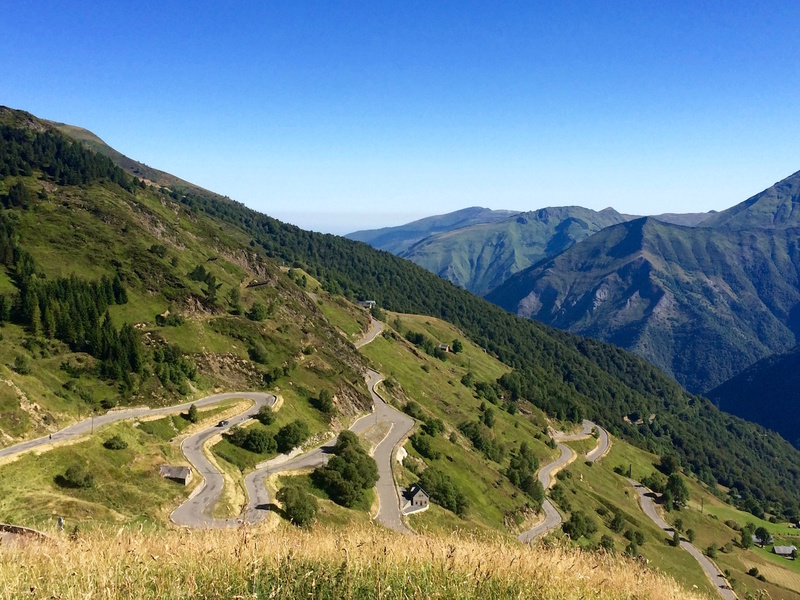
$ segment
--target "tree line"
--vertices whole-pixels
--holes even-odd
[[[15,176],[30,176],[38,169],[60,185],[79,185],[107,179],[128,191],[133,191],[137,183],[110,159],[87,148],[80,142],[70,140],[60,133],[52,130],[34,132],[6,124],[0,124],[0,177]]]

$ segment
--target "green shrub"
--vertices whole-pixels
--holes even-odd
[[[260,407],[256,415],[256,419],[262,424],[266,426],[270,425],[275,422],[276,417],[275,413],[270,406],[264,406]]]
[[[301,444],[308,439],[310,434],[308,426],[304,421],[299,420],[295,420],[282,427],[276,436],[277,447],[280,452],[287,452]]]
[[[429,467],[421,474],[419,483],[430,496],[432,501],[446,509],[460,516],[465,516],[468,508],[468,502],[466,496],[461,492],[457,488],[450,478],[444,473],[434,467]]]
[[[431,444],[432,442],[432,437],[422,432],[411,435],[410,440],[415,450],[422,456],[430,460],[436,460],[441,457],[441,453],[433,448]]]
[[[74,488],[91,488],[94,484],[94,476],[83,467],[77,464],[73,464],[67,468],[64,474],[57,477],[56,482],[63,487]]]
[[[247,313],[247,317],[251,320],[256,321],[262,321],[266,319],[269,315],[269,310],[265,304],[259,302],[255,302]]]
[[[14,361],[13,367],[16,372],[21,375],[25,375],[30,374],[31,370],[30,361],[26,356],[22,355],[17,355]]]
[[[580,510],[576,510],[571,514],[570,519],[562,524],[562,531],[575,541],[582,537],[590,538],[597,530],[598,528],[594,520],[587,514]]]
[[[318,507],[316,499],[299,487],[294,485],[290,485],[282,488],[277,492],[276,499],[282,503],[284,513],[287,519],[298,526],[306,526],[315,518]]]
[[[348,507],[353,507],[363,499],[365,491],[373,487],[378,480],[378,471],[376,462],[363,448],[355,434],[347,430],[340,433],[336,443],[333,448],[334,457],[325,465],[317,468],[312,474],[312,478],[315,484],[326,492],[331,499],[338,504]]]
[[[335,410],[332,393],[327,389],[322,389],[317,397],[310,400],[312,406],[324,414],[330,416]]]
[[[273,436],[270,435],[262,429],[257,429],[254,428],[247,430],[247,435],[242,446],[245,449],[251,452],[259,454],[264,454],[269,452],[273,452],[277,449],[277,445]]]
[[[111,450],[119,450],[126,449],[128,446],[127,442],[118,435],[114,435],[103,443],[104,447]]]
[[[248,353],[250,360],[259,364],[267,364],[269,359],[268,354],[263,344],[259,342],[255,342],[248,348]]]

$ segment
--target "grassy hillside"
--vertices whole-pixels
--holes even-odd
[[[286,385],[291,376],[310,394],[317,394],[323,386],[338,392],[342,414],[351,414],[369,402],[361,375],[362,359],[296,282],[250,244],[252,239],[239,229],[211,218],[197,219],[156,189],[135,181],[85,151],[80,151],[44,127],[32,137],[30,120],[16,113],[5,113],[4,168],[10,172],[0,179],[2,268],[0,302],[3,342],[0,346],[0,444],[6,445],[64,427],[72,421],[117,406],[167,404],[224,389],[247,390]],[[120,370],[117,336],[127,330],[129,348],[137,351]],[[33,162],[19,149],[28,147],[41,153]],[[60,183],[76,172],[81,183]],[[117,284],[125,300],[119,300],[111,290]],[[8,128],[8,122],[26,125],[21,129]],[[91,166],[82,171],[70,164]]]
[[[0,520],[37,528],[52,529],[60,515],[69,525],[132,524],[162,527],[168,522],[170,512],[187,497],[197,483],[197,479],[186,487],[159,477],[159,466],[163,464],[188,464],[179,448],[180,441],[200,428],[207,427],[229,414],[241,412],[251,401],[230,400],[208,409],[200,410],[198,424],[192,424],[178,413],[155,420],[123,422],[97,429],[96,435],[70,443],[60,444],[46,451],[24,454],[13,460],[5,459],[0,466]],[[71,485],[63,479],[68,468],[77,466],[92,477],[92,485],[84,488]],[[128,445],[122,449],[109,449],[104,444],[113,436],[118,436]]]
[[[504,402],[495,399],[495,405],[476,389],[477,382],[492,383],[510,369],[465,340],[463,350],[457,354],[450,352],[440,358],[431,357],[403,337],[408,332],[423,333],[438,344],[464,338],[463,334],[447,323],[432,318],[390,313],[385,333],[361,351],[388,378],[383,385],[383,393],[402,411],[410,401],[419,405],[421,419],[442,419],[444,429],[432,436],[424,436],[431,448],[418,446],[414,438],[404,445],[410,456],[400,474],[401,481],[408,484],[416,482],[424,468],[431,467],[446,475],[466,498],[467,510],[460,516],[438,506],[411,519],[415,527],[450,530],[457,528],[490,528],[517,534],[522,525],[535,516],[536,503],[511,483],[505,474],[509,461],[522,442],[526,442],[541,463],[548,460],[556,453],[546,446],[546,421],[540,410],[526,403],[518,408],[520,414],[510,415]],[[459,428],[462,424],[475,422],[490,410],[494,423],[485,429],[487,436],[499,446],[501,453],[491,458],[477,448]],[[465,385],[468,372],[473,380],[473,384]]]
[[[597,531],[587,538],[579,538],[578,544],[586,548],[595,547],[604,535],[612,540],[616,552],[628,552],[629,540],[626,536],[630,532],[640,532],[645,543],[637,545],[636,551],[652,566],[674,577],[688,588],[694,587],[712,595],[713,587],[695,560],[685,551],[670,545],[670,534],[662,531],[645,515],[639,506],[636,493],[627,480],[629,468],[635,481],[657,474],[660,458],[614,438],[609,454],[600,461],[590,465],[579,458],[558,476],[558,483],[550,495],[567,519],[575,510],[588,514],[597,526]],[[756,596],[763,589],[773,598],[800,599],[800,572],[795,561],[780,558],[770,553],[769,548],[742,548],[740,528],[750,523],[755,527],[763,526],[774,535],[777,544],[796,545],[800,542],[800,532],[788,522],[770,522],[738,509],[726,501],[728,495],[723,488],[707,485],[690,476],[682,476],[690,493],[688,505],[678,510],[665,511],[661,506],[659,510],[669,524],[679,527],[684,539],[691,535],[695,546],[704,553],[713,544],[718,549],[713,560],[724,571],[739,597]],[[748,572],[754,567],[766,574],[764,582]],[[591,443],[577,442],[568,444],[577,449],[583,443],[585,451]]]

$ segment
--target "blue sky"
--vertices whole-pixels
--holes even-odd
[[[800,169],[800,40],[795,32],[800,2],[749,2],[280,2],[106,3],[20,1],[4,5],[0,55],[4,58],[0,103],[47,118],[86,127],[129,156],[304,227],[337,233],[393,224],[474,205],[521,210],[569,204],[640,214],[725,209]]]

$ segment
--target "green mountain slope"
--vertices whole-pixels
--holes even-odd
[[[399,255],[478,295],[486,294],[513,274],[526,268],[542,259],[559,253],[581,240],[608,226],[628,220],[611,208],[599,212],[579,207],[556,207],[519,214],[499,222],[478,224],[430,236],[410,247]]]
[[[757,362],[707,393],[708,397],[718,405],[721,409],[746,419],[757,422],[766,427],[779,433],[796,446],[800,448],[800,416],[796,410],[800,401],[800,347],[796,346],[788,352],[767,357]]]
[[[128,176],[111,161],[72,142],[28,114],[3,109],[0,113],[0,314],[2,341],[0,345],[0,445],[5,446],[24,439],[45,435],[95,411],[104,411],[115,406],[169,404],[205,395],[216,389],[258,389],[288,381],[290,376],[312,394],[328,384],[336,387],[343,412],[351,414],[369,404],[361,373],[364,362],[299,286],[258,250],[244,232],[212,217],[197,219],[158,189]],[[312,359],[306,359],[301,350],[318,347]],[[267,285],[247,287],[255,279]]]
[[[345,236],[349,239],[365,242],[376,248],[397,254],[401,254],[414,244],[429,236],[476,224],[491,223],[504,220],[514,215],[516,211],[494,210],[478,207],[471,207],[443,215],[425,218],[400,226],[369,230],[356,231]]]
[[[216,299],[224,312],[232,308],[225,297],[234,281],[245,282],[251,272],[268,277],[273,286],[242,290],[243,294],[267,293],[266,301],[285,322],[266,321],[260,335],[271,334],[267,366],[256,368],[263,378],[286,377],[282,366],[310,381],[304,388],[318,391],[323,379],[357,399],[361,397],[349,358],[357,356],[340,335],[325,341],[329,327],[316,320],[317,306],[304,294],[296,298],[289,293],[298,285],[278,272],[276,262],[303,269],[330,293],[373,298],[390,311],[436,316],[459,327],[471,339],[515,370],[496,381],[499,402],[510,411],[523,399],[556,418],[578,420],[585,416],[596,420],[613,433],[660,454],[677,452],[683,465],[704,479],[739,489],[743,498],[754,498],[778,513],[797,511],[800,474],[793,467],[800,454],[780,437],[718,411],[709,401],[690,395],[648,363],[613,346],[587,340],[517,317],[396,256],[344,238],[305,231],[283,223],[216,195],[178,187],[140,186],[132,192],[101,182],[91,189],[54,183],[44,164],[28,164],[28,175],[7,174],[3,182],[5,194],[14,178],[29,177],[23,184],[34,188],[36,198],[28,208],[21,205],[5,209],[41,233],[51,217],[46,211],[64,211],[66,220],[56,234],[43,238],[37,259],[51,266],[65,272],[73,268],[64,257],[92,242],[91,251],[75,264],[98,270],[85,276],[100,277],[102,269],[114,276],[115,265],[103,253],[124,235],[125,222],[139,225],[128,249],[113,258],[132,270],[121,279],[139,299],[120,308],[117,323],[136,322],[152,328],[155,315],[168,307],[168,301],[156,305],[165,281],[174,289],[172,302],[183,302],[181,312],[208,314],[209,325],[196,333],[186,332],[182,339],[195,345],[187,354],[199,364],[212,339],[244,361],[248,346],[261,338],[238,329],[241,322],[203,308],[210,290],[207,276],[201,284],[185,274],[194,272],[202,255],[217,281],[224,281]],[[302,349],[312,342],[320,344],[323,363],[299,359]],[[120,214],[94,208],[93,189],[120,207]],[[634,425],[624,418],[632,413],[657,415],[645,425]],[[46,202],[39,190],[49,197],[69,196],[72,202]],[[279,299],[274,287],[285,291],[293,301]],[[225,337],[241,336],[234,350]],[[167,248],[163,259],[154,236]],[[184,259],[181,244],[192,250]],[[20,331],[26,323],[7,325]],[[283,311],[285,305],[298,307],[296,311]],[[257,298],[249,296],[245,309]],[[210,337],[211,330],[224,338]],[[133,373],[134,385],[141,375]]]
[[[774,229],[800,227],[800,171],[775,184],[762,192],[737,205],[715,215],[703,222],[703,226],[736,230],[760,228]]]
[[[487,298],[522,316],[536,319],[563,329],[609,341],[637,353],[676,378],[685,388],[695,391],[708,390],[759,359],[793,346],[798,330],[800,253],[797,246],[798,229],[771,231],[727,231],[669,225],[650,219],[642,219],[607,229],[558,256],[512,278]]]

